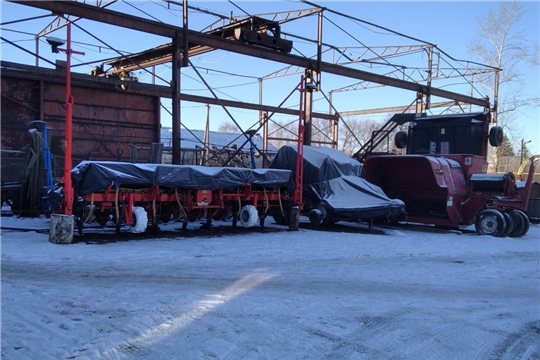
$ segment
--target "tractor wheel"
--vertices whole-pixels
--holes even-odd
[[[521,216],[524,220],[525,226],[524,224],[524,228],[521,234],[516,236],[524,236],[529,230],[530,226],[530,222],[528,217],[524,212],[519,210],[515,210],[515,212]]]
[[[496,126],[495,126],[490,129],[489,134],[489,142],[491,146],[497,147],[502,145],[504,138],[504,133],[502,127]]]
[[[395,134],[394,141],[397,148],[402,149],[407,147],[408,137],[408,135],[406,131],[399,131]]]
[[[525,219],[515,211],[511,211],[507,213],[509,214],[509,216],[513,219],[516,224],[515,228],[510,234],[511,237],[517,237],[521,236],[525,229]]]
[[[485,209],[480,212],[476,217],[475,226],[476,230],[479,234],[486,235],[499,236],[503,233],[506,226],[506,222],[504,217],[502,213],[496,210],[490,209]]]
[[[311,225],[312,229],[318,229],[320,226],[323,220],[321,211],[318,209],[312,209],[309,214],[309,218]]]
[[[501,212],[503,215],[505,219],[506,224],[504,230],[501,234],[500,237],[504,237],[511,236],[512,233],[516,231],[517,224],[513,217],[508,213],[506,212]]]

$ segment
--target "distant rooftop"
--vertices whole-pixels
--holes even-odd
[[[213,147],[220,149],[227,147],[235,147],[240,148],[247,139],[240,133],[209,131],[209,143],[211,148]],[[182,150],[194,150],[204,148],[203,142],[204,140],[204,130],[191,130],[181,129],[180,134]],[[172,149],[172,128],[168,127],[161,127],[161,141],[165,149]],[[261,135],[255,134],[252,141],[259,150],[263,150],[263,139]],[[278,149],[270,143],[268,143],[268,153],[277,153]],[[248,142],[244,146],[244,151],[249,151],[250,146]]]

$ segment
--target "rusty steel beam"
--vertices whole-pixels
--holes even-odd
[[[173,53],[175,48],[172,42],[150,49],[138,53],[120,57],[109,61],[105,63],[114,67],[115,69],[99,76],[112,75],[137,70],[142,68],[171,62]],[[272,23],[265,19],[261,19],[254,24],[250,24],[249,18],[244,20],[232,22],[226,25],[204,32],[206,34],[220,37],[221,39],[236,40],[236,35],[235,30],[247,25],[251,25],[253,31],[265,33],[268,26],[276,23]],[[182,56],[183,66],[187,66],[188,58],[197,55],[216,50],[217,49],[207,46],[202,46],[188,42],[189,35],[186,24],[184,24],[183,31],[183,47]],[[187,21],[187,14],[184,14],[184,21]],[[188,6],[183,6],[184,12],[187,10]]]
[[[173,43],[168,43],[155,48],[108,61],[104,63],[111,66],[115,69],[99,76],[105,76],[114,75],[120,73],[138,70],[149,67],[172,62],[174,45]],[[189,46],[188,57],[198,55],[215,50],[216,49],[206,46],[194,45],[196,46]],[[182,54],[181,58],[184,59],[184,55]]]
[[[59,13],[63,13],[130,29],[149,33],[174,39],[183,37],[183,28],[110,10],[87,5],[72,1],[30,1],[26,0],[16,1],[10,0],[16,3]],[[491,107],[487,98],[477,98],[437,88],[429,88],[425,85],[384,76],[321,61],[320,68],[321,72],[331,73],[335,75],[373,82],[402,89],[464,102],[487,108]],[[237,42],[224,39],[194,31],[188,30],[189,41],[196,44],[207,46],[236,53],[307,68],[317,67],[313,60],[290,54],[267,50]]]
[[[222,105],[226,107],[233,107],[245,109],[262,111],[266,111],[270,113],[276,113],[288,115],[298,116],[298,109],[290,109],[258,104],[242,102],[220,99],[218,99],[200,96],[187,94],[181,94],[181,100],[200,103],[205,103],[215,105]],[[313,112],[313,118],[317,118],[331,120],[335,120],[337,116],[333,115],[324,113],[317,113]]]
[[[367,115],[381,113],[399,113],[414,109],[414,105],[410,105],[406,106],[400,106],[370,109],[352,111],[342,112],[338,113],[343,117],[347,116],[362,115]],[[447,107],[461,105],[468,105],[462,102],[456,101],[447,101],[445,102],[430,103],[430,109],[440,107]]]

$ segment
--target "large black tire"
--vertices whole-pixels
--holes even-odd
[[[506,226],[506,222],[504,217],[502,213],[496,210],[490,209],[485,209],[480,212],[476,217],[475,226],[476,230],[479,234],[486,235],[490,235],[498,237],[504,232]]]
[[[501,146],[504,140],[504,133],[502,127],[496,126],[495,126],[490,129],[489,134],[489,141],[490,145],[496,147]]]
[[[322,214],[320,210],[318,209],[312,209],[309,214],[309,218],[311,225],[312,229],[318,229],[322,222]]]
[[[525,229],[526,224],[525,223],[525,219],[519,214],[515,211],[511,211],[507,213],[513,218],[513,219],[516,225],[514,229],[510,234],[511,237],[517,237],[522,236],[523,233]]]
[[[505,225],[504,231],[501,233],[500,237],[504,237],[511,236],[511,235],[515,230],[517,225],[515,220],[514,219],[509,213],[505,212],[501,212],[503,215],[505,219],[506,224]]]
[[[408,136],[407,132],[403,131],[399,131],[395,134],[394,141],[397,148],[402,149],[407,147],[408,137]]]
[[[519,235],[517,236],[524,236],[529,230],[530,226],[530,222],[528,217],[524,212],[519,210],[515,210],[515,212],[521,216],[524,220],[525,225],[522,233]]]

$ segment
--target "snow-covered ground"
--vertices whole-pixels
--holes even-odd
[[[387,228],[370,234],[347,224],[335,231],[315,231],[304,228],[297,231],[254,231],[235,235],[207,232],[196,237],[179,236],[145,240],[111,242],[84,242],[68,245],[49,244],[47,233],[12,231],[11,227],[48,228],[48,220],[2,217],[1,250],[1,323],[2,359],[387,359],[513,359],[540,359],[540,270],[539,263],[540,225],[532,225],[528,234],[521,238],[498,238],[467,233],[441,233]]]

